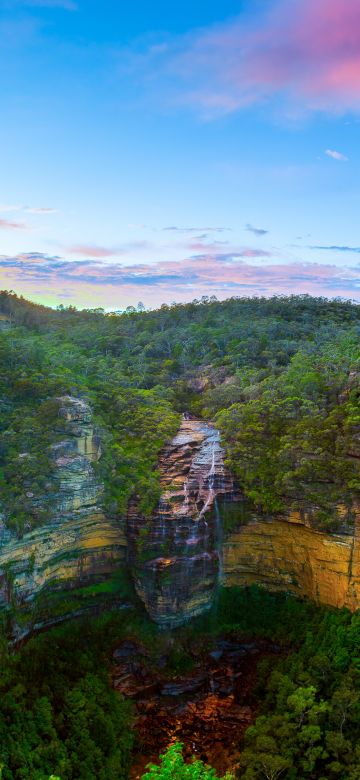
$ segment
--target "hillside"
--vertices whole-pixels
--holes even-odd
[[[0,295],[0,585],[1,645],[0,765],[4,779],[47,780],[54,771],[63,780],[126,780],[141,777],[146,763],[177,738],[183,740],[186,761],[194,753],[201,763],[184,765],[179,746],[169,750],[160,769],[151,769],[146,780],[170,777],[209,780],[216,775],[201,762],[213,763],[220,778],[228,770],[243,780],[358,780],[360,548],[359,496],[360,418],[360,308],[352,303],[305,297],[211,300],[122,313],[38,306],[5,291]]]

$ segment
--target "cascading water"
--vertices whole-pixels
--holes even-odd
[[[222,526],[222,520],[219,505],[218,499],[216,497],[214,503],[215,527],[215,535],[219,566],[218,579],[220,586],[223,578],[223,567],[222,544],[223,539]]]
[[[214,601],[222,574],[221,550],[222,534],[218,496],[228,496],[232,490],[232,480],[224,468],[223,457],[219,433],[212,424],[201,420],[188,419],[184,416],[180,429],[168,448],[163,452],[160,462],[162,495],[157,509],[150,522],[145,520],[141,529],[142,522],[138,515],[129,518],[132,562],[136,589],[152,618],[162,626],[176,626],[209,608]],[[143,546],[139,555],[139,538]]]

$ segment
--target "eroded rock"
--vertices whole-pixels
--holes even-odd
[[[184,419],[177,434],[160,456],[160,465],[162,494],[158,507],[151,518],[145,518],[139,515],[136,502],[129,507],[128,526],[129,557],[136,589],[151,617],[159,624],[165,626],[177,626],[211,606],[221,573],[221,520],[217,501],[219,497],[233,497],[233,480],[225,468],[219,433],[212,424],[201,420]]]
[[[39,592],[50,585],[58,587],[74,586],[98,581],[116,569],[125,559],[125,540],[123,529],[116,523],[105,516],[102,506],[103,486],[95,472],[94,465],[101,455],[100,439],[94,428],[91,407],[86,400],[67,396],[59,398],[59,423],[58,440],[52,445],[51,456],[55,467],[53,481],[47,495],[32,496],[31,500],[41,506],[48,506],[49,521],[26,534],[20,539],[6,529],[4,518],[0,522],[0,603],[6,604],[11,597],[20,605],[31,603]]]

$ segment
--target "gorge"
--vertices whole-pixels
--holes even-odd
[[[31,502],[49,505],[50,520],[39,528],[24,533],[21,539],[7,530],[3,521],[0,542],[0,595],[4,604],[16,603],[20,611],[32,613],[37,596],[49,592],[71,594],[95,586],[90,599],[93,607],[97,604],[96,584],[106,583],[121,570],[128,571],[138,596],[152,619],[165,628],[175,627],[211,608],[220,584],[225,586],[259,584],[269,588],[286,590],[328,605],[356,610],[359,606],[360,577],[359,517],[357,513],[353,533],[327,533],[314,529],[301,513],[290,513],[286,516],[262,516],[253,508],[244,512],[244,497],[224,461],[219,432],[213,424],[184,413],[177,435],[162,449],[159,460],[161,498],[150,518],[140,514],[135,497],[130,503],[126,519],[108,516],[103,507],[103,486],[94,469],[101,455],[101,440],[93,424],[91,407],[85,399],[66,396],[59,398],[59,418],[64,426],[50,450],[55,469],[53,477],[55,488],[49,496],[32,496]],[[53,622],[40,609],[37,620],[40,625]],[[226,516],[231,511],[231,530],[226,529]],[[117,603],[122,604],[121,590],[115,594]],[[82,602],[80,612],[88,606]]]
[[[52,775],[67,780],[141,780],[148,760],[159,761],[159,753],[170,745],[163,762],[178,762],[180,779],[198,770],[208,780],[212,770],[190,764],[192,755],[211,763],[220,778],[227,769],[242,780],[261,780],[273,770],[286,780],[358,780],[359,668],[359,607],[360,401],[359,308],[350,303],[307,298],[207,301],[124,314],[39,307],[10,293],[0,293],[0,386],[0,760],[4,780],[47,780]]]

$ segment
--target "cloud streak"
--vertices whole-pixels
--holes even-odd
[[[38,214],[52,214],[57,213],[57,209],[56,209],[49,207],[24,207],[24,211],[27,213]]]
[[[6,219],[1,219],[0,217],[0,229],[7,230],[26,230],[28,227],[25,223],[19,222],[10,221]]]
[[[68,251],[73,254],[93,258],[103,258],[110,257],[123,253],[120,250],[88,244],[81,244],[79,245],[74,245],[69,247]]]
[[[291,115],[315,111],[339,114],[360,111],[360,2],[356,0],[275,0],[271,5],[263,3],[263,11],[258,11],[206,29],[197,30],[158,46],[151,46],[137,57],[132,50],[127,66],[144,72],[144,82],[149,90],[154,77],[159,76],[165,101],[198,109],[208,118],[236,111],[260,103],[268,108],[268,100],[276,98],[280,109]],[[152,78],[145,80],[150,73]]]
[[[337,161],[341,161],[343,162],[348,161],[348,157],[347,157],[342,153],[338,151],[329,149],[325,149],[325,154],[329,157]]]
[[[248,223],[245,228],[247,231],[252,233],[257,236],[262,236],[268,234],[269,232],[268,230],[261,228],[257,228]]]
[[[203,234],[214,233],[220,233],[227,232],[231,231],[231,228],[225,227],[189,227],[169,226],[162,229],[164,231],[185,234],[199,233]]]
[[[25,294],[31,294],[32,290],[43,291],[43,297],[49,289],[56,290],[59,298],[65,289],[67,296],[71,288],[73,301],[85,305],[93,298],[107,305],[126,305],[137,300],[139,293],[151,305],[159,304],[165,299],[190,300],[203,294],[215,294],[221,298],[237,295],[307,293],[332,297],[360,298],[360,266],[342,268],[329,264],[273,261],[265,264],[257,262],[254,254],[234,253],[203,254],[186,257],[180,261],[161,261],[153,263],[122,264],[118,262],[102,262],[98,260],[67,260],[58,256],[48,256],[41,253],[32,252],[24,254],[0,257],[0,274],[2,286],[12,287]]]
[[[26,206],[19,204],[15,205],[7,204],[0,204],[0,213],[8,213],[21,212],[33,214],[52,214],[57,213],[57,209],[50,207],[32,207]]]
[[[352,253],[360,253],[360,247],[356,247],[343,245],[310,245],[308,248],[312,250],[333,251],[337,252]]]

